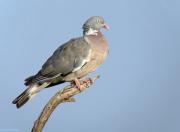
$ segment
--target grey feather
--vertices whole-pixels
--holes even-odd
[[[41,85],[35,85],[37,84],[29,86],[28,88],[17,97],[14,99],[12,103],[15,104],[16,104],[17,108],[20,108],[22,106],[29,100],[44,88],[48,86],[50,83],[44,83]]]
[[[86,42],[86,41],[83,37],[79,37],[79,38],[72,39],[59,47],[53,54],[44,64],[42,67],[42,69],[38,72],[37,76],[36,74],[33,78],[29,78],[32,80],[26,79],[29,81],[24,83],[27,85],[28,85],[32,83],[42,82],[50,80],[59,76],[64,76],[79,69],[88,61],[88,57],[90,57],[90,54],[91,48],[90,44]]]

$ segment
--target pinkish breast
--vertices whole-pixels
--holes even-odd
[[[85,76],[91,72],[95,70],[103,63],[107,56],[108,52],[108,43],[104,36],[99,32],[97,36],[89,36],[86,38],[85,38],[87,41],[91,46],[92,50],[91,49],[91,54],[90,61],[85,64],[82,68],[77,71],[70,74],[65,77],[64,79],[67,81],[73,80],[75,77],[80,78],[84,77]]]

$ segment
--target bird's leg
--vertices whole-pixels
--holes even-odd
[[[92,78],[90,76],[89,80],[91,84],[94,82]]]
[[[76,86],[80,92],[83,90],[81,86],[80,81],[80,80],[76,78],[75,77],[74,82]]]

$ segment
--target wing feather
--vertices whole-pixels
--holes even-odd
[[[42,67],[42,68],[32,79],[32,77],[28,80],[29,81],[24,83],[27,85],[28,85],[32,83],[42,82],[43,81],[47,81],[62,75],[66,75],[72,72],[74,72],[78,70],[88,62],[90,57],[91,52],[91,48],[90,44],[87,43],[83,37],[81,37],[79,38],[71,39],[71,40],[62,45],[58,48],[56,50],[50,58],[46,61]]]

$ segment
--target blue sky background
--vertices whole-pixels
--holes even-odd
[[[102,30],[109,42],[110,53],[106,61],[93,75],[101,74],[101,78],[89,89],[85,92],[76,96],[77,103],[67,103],[58,107],[52,115],[45,127],[43,132],[55,132],[59,131],[64,132],[159,132],[180,132],[180,38],[180,0],[174,0],[91,0],[87,1],[83,0],[31,0],[27,1],[23,0],[0,0],[0,66],[1,74],[0,78],[1,82],[0,103],[0,132],[26,132],[30,131],[34,122],[49,99],[61,88],[68,84],[61,85],[45,90],[40,93],[23,107],[17,110],[10,102],[24,90],[23,80],[30,75],[34,74],[39,70],[41,66],[57,47],[72,38],[83,35],[81,27],[85,20],[91,16],[96,15],[100,15],[104,17],[111,28],[109,31]]]

